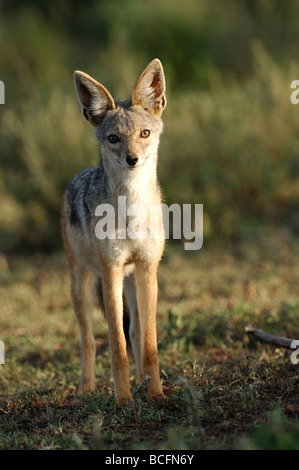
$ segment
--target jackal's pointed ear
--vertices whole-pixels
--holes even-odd
[[[148,65],[139,77],[134,87],[132,97],[132,105],[141,105],[146,111],[159,117],[161,116],[162,112],[166,105],[166,99],[165,94],[166,88],[165,83],[165,79],[162,65],[159,59],[155,59],[148,64]]]
[[[116,106],[112,97],[105,87],[85,73],[80,71],[74,71],[74,79],[75,87],[78,99],[82,107],[82,111],[84,118],[90,122],[94,126],[100,124],[105,115],[108,110],[115,109]]]

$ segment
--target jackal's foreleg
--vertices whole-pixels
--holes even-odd
[[[112,373],[114,381],[115,396],[117,404],[122,404],[132,399],[130,388],[129,375],[129,370],[125,337],[123,329],[123,267],[118,267],[110,266],[105,268],[102,278],[103,295],[104,299],[105,311],[108,323],[110,352],[111,358]]]
[[[160,383],[157,344],[156,323],[157,293],[157,266],[149,266],[136,265],[137,293],[138,307],[140,318],[142,342],[142,369],[143,379],[147,376],[151,377],[147,385],[147,391],[150,399],[158,399],[163,398],[162,388]]]

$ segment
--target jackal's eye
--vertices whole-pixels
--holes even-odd
[[[118,136],[114,135],[109,135],[108,138],[109,142],[113,144],[117,143],[120,140]]]
[[[140,132],[140,136],[143,138],[147,138],[150,134],[150,130],[145,129],[147,130],[143,130]]]

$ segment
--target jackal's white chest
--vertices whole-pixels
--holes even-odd
[[[141,204],[140,202],[131,204],[126,206],[125,210],[119,209],[111,220],[113,222],[106,233],[101,232],[102,223],[96,227],[95,231],[101,247],[101,251],[109,261],[121,264],[125,264],[135,259],[150,260],[154,259],[159,252],[164,243],[164,234],[162,220],[161,204]]]

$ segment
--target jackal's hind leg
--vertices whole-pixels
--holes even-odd
[[[80,333],[80,349],[81,371],[80,390],[88,390],[94,387],[95,350],[95,342],[92,329],[92,315],[94,304],[94,275],[90,272],[78,266],[73,268],[71,274],[71,292],[74,311],[78,322]]]
[[[144,378],[142,372],[142,355],[141,332],[140,321],[137,302],[137,293],[135,281],[134,274],[132,274],[124,279],[124,288],[126,299],[128,305],[130,316],[129,336],[132,347],[136,365],[137,375],[137,379],[140,383]]]

